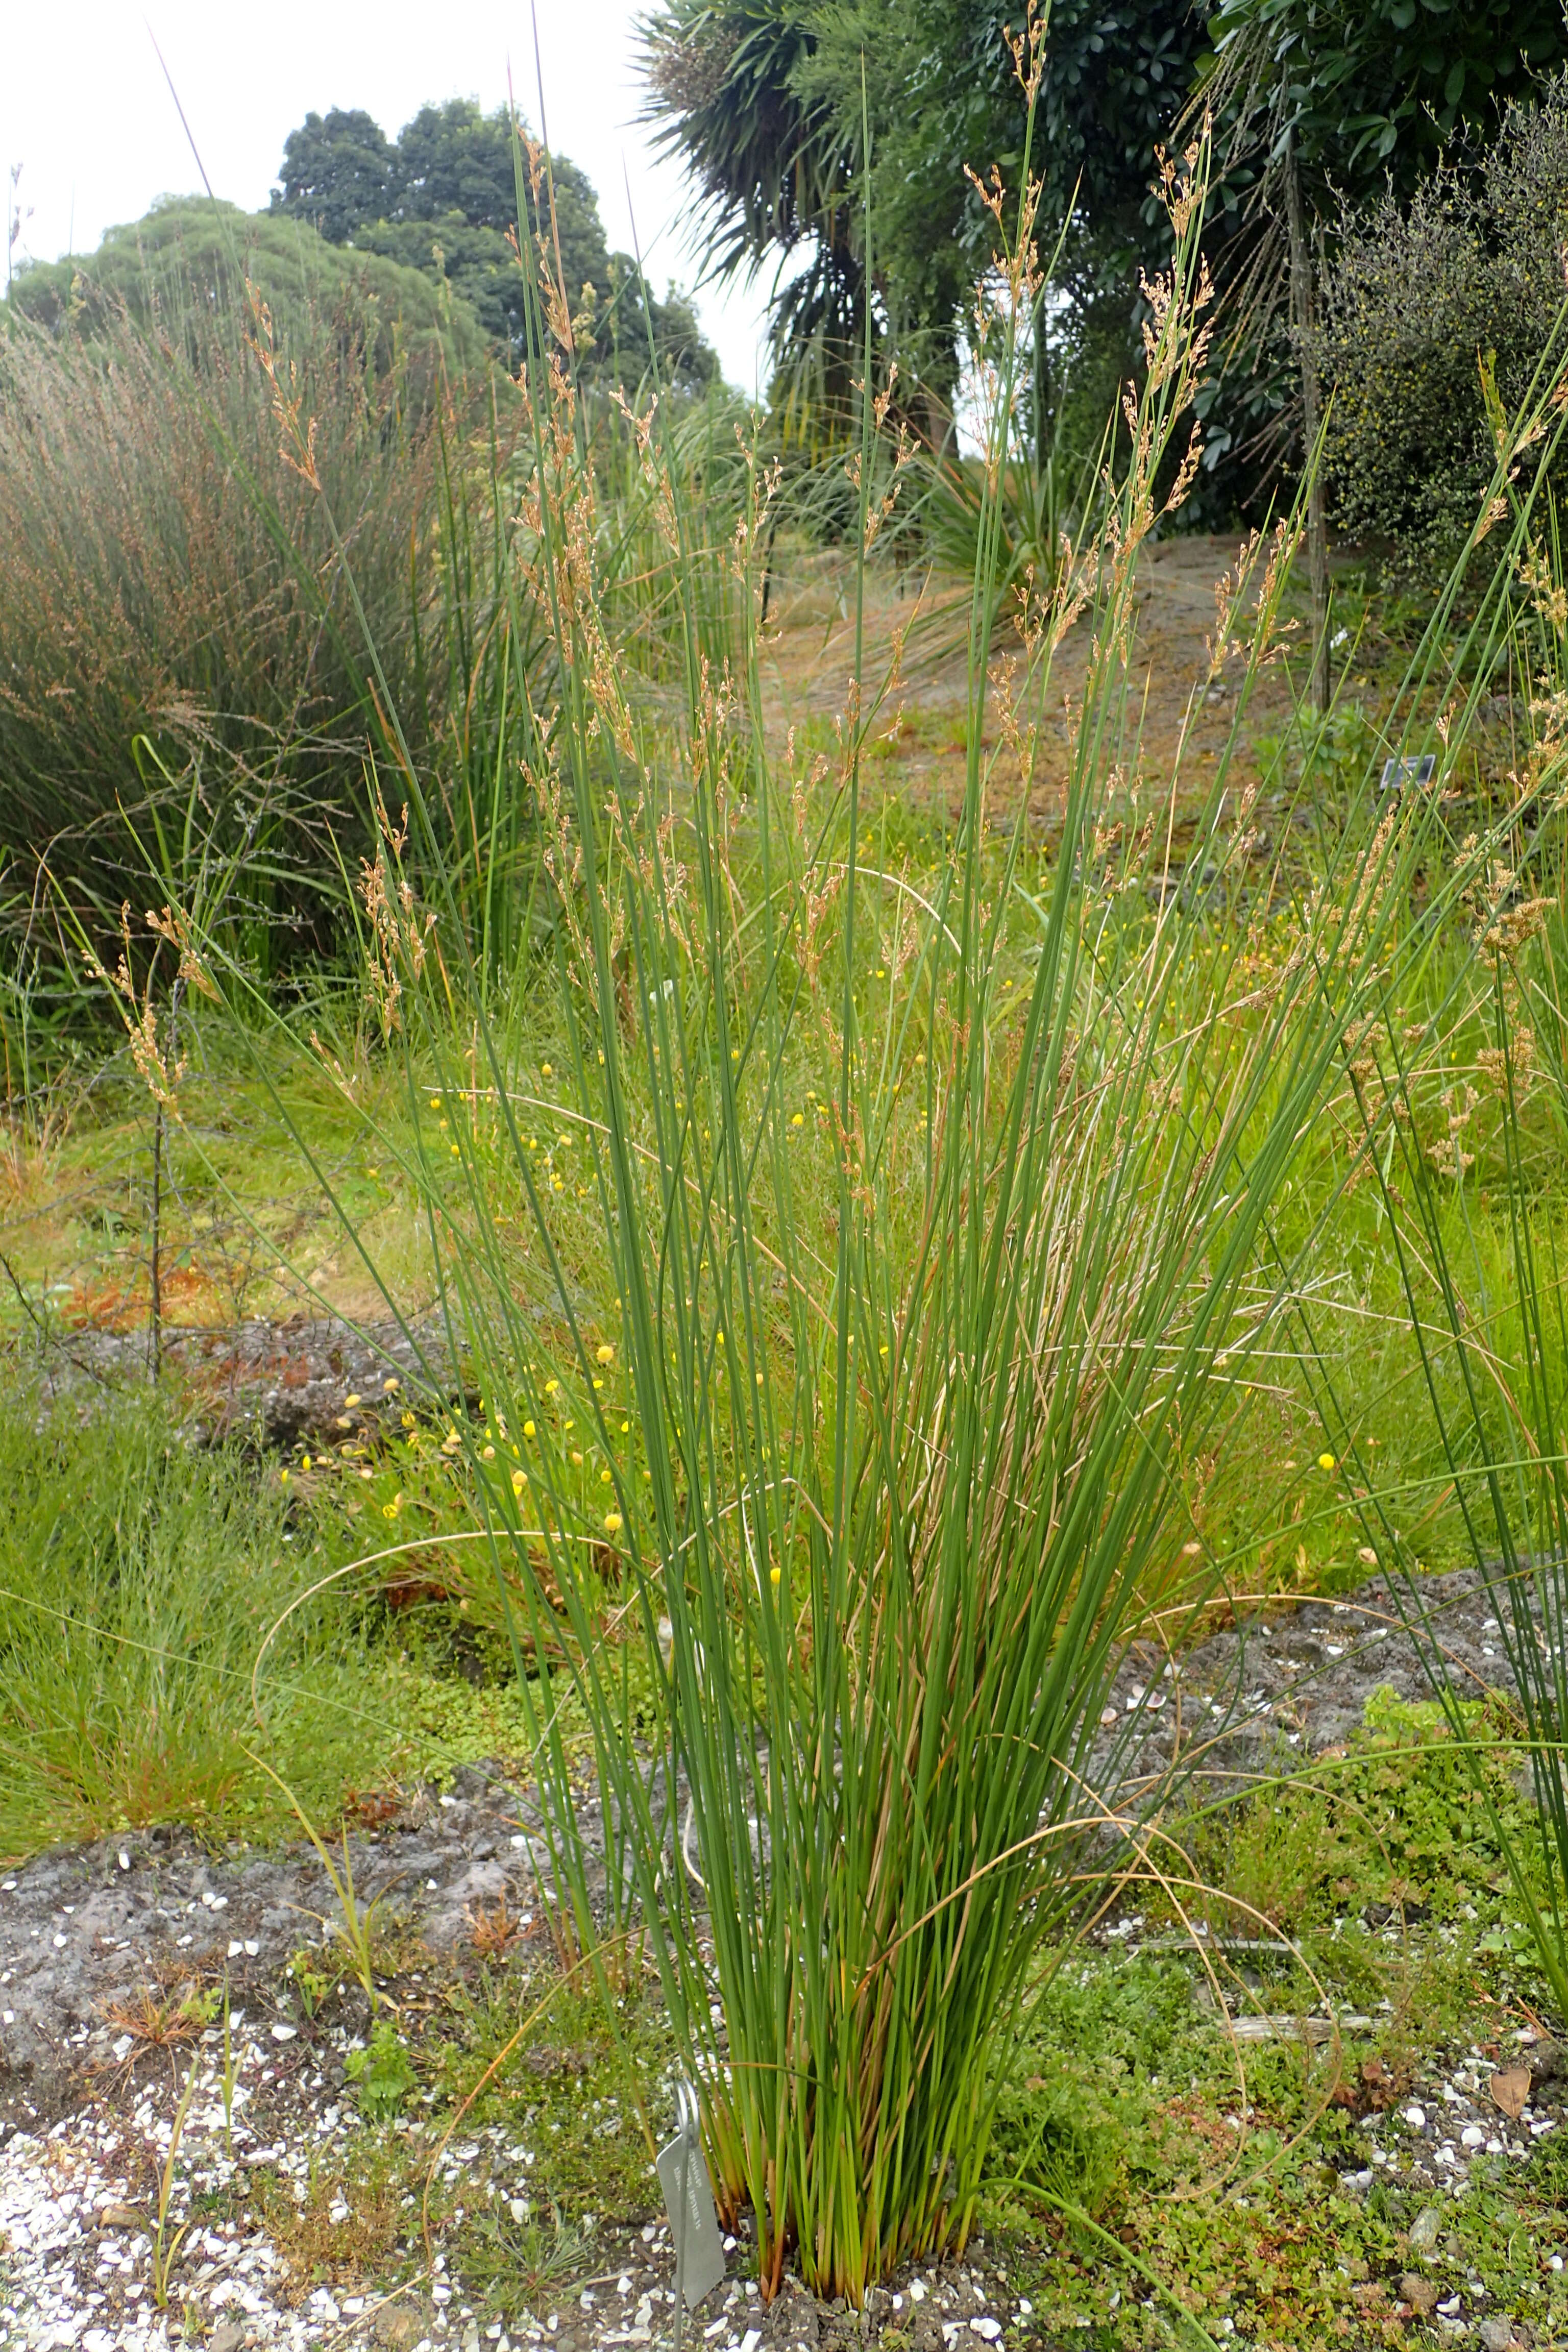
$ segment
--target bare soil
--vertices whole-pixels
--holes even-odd
[[[1140,729],[1139,760],[1144,781],[1161,792],[1179,775],[1183,803],[1199,802],[1232,725],[1228,688],[1209,689],[1207,639],[1215,633],[1215,586],[1237,558],[1237,542],[1218,536],[1184,534],[1145,546],[1137,572],[1138,616],[1130,665],[1131,700]],[[868,698],[888,672],[900,632],[905,633],[898,685],[891,694],[871,770],[888,792],[919,811],[952,817],[962,805],[967,753],[966,590],[876,570],[867,579],[862,671]],[[847,706],[854,669],[855,625],[849,566],[842,555],[820,554],[804,560],[779,582],[764,667],[769,730],[781,750],[790,728],[831,724]],[[1081,620],[1058,650],[1027,793],[1030,814],[1047,824],[1060,812],[1073,711],[1081,696],[1091,639]],[[1249,742],[1281,727],[1294,707],[1287,669],[1282,666],[1265,671],[1250,700],[1233,771],[1238,788],[1256,776]],[[1000,815],[1016,811],[1023,780],[1005,753],[997,762],[993,804]],[[1001,738],[994,696],[987,713],[984,748],[995,751]],[[1019,650],[1009,630],[997,633],[996,662]]]

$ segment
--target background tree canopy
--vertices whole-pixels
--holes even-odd
[[[976,276],[992,258],[991,223],[964,173],[996,163],[1016,180],[1022,158],[1026,112],[1005,30],[1022,13],[998,0],[668,0],[646,24],[651,117],[660,143],[692,170],[707,212],[709,264],[721,273],[762,263],[803,264],[782,282],[773,319],[775,352],[787,379],[842,380],[854,364],[868,300],[904,373],[937,412],[950,407],[957,383],[960,337]],[[1152,152],[1184,98],[1202,43],[1202,23],[1184,0],[1060,0],[1052,16],[1033,161],[1044,180],[1043,221],[1074,223],[1070,267],[1083,288],[1125,267],[1148,206]],[[874,251],[868,288],[863,242],[868,199]]]
[[[330,243],[385,257],[450,286],[477,316],[494,348],[514,359],[523,341],[522,295],[514,245],[519,206],[511,122],[504,108],[488,115],[470,100],[423,107],[393,142],[363,109],[311,112],[286,142],[272,212],[310,221]],[[558,240],[562,275],[581,330],[582,355],[590,370],[636,381],[655,362],[664,381],[690,392],[717,380],[718,361],[700,333],[692,306],[672,288],[662,300],[646,293],[633,260],[608,249],[594,189],[584,173],[564,158],[554,158],[550,168],[554,206],[535,206],[524,173],[523,201],[530,240],[545,230],[552,260]]]
[[[1462,139],[1496,131],[1509,100],[1524,95],[1568,54],[1568,26],[1560,0],[1222,0],[1207,23],[1208,45],[1196,76],[1233,114],[1241,83],[1271,111],[1276,127],[1293,130],[1315,207],[1325,216],[1342,201],[1374,200],[1390,188],[1402,198]]]
[[[1496,140],[1460,167],[1444,163],[1423,178],[1403,205],[1389,189],[1376,204],[1346,215],[1324,284],[1315,341],[1322,371],[1336,388],[1328,425],[1328,471],[1338,522],[1356,541],[1383,547],[1390,572],[1427,583],[1455,560],[1475,521],[1477,488],[1490,472],[1496,450],[1489,399],[1511,416],[1526,402],[1546,352],[1563,352],[1563,246],[1568,231],[1568,76],[1555,76],[1537,103],[1511,102]],[[1519,454],[1525,477],[1548,452],[1545,443]]]
[[[1050,12],[1032,165],[1042,180],[1041,235],[1067,226],[1051,315],[1052,370],[1041,396],[1060,415],[1063,373],[1094,437],[1138,352],[1137,263],[1162,259],[1158,213],[1151,196],[1154,149],[1213,104],[1220,163],[1210,242],[1222,281],[1268,296],[1205,394],[1213,492],[1199,515],[1235,506],[1265,486],[1293,430],[1295,364],[1280,305],[1279,157],[1293,144],[1309,215],[1331,246],[1344,201],[1409,194],[1456,142],[1495,131],[1507,103],[1568,54],[1568,30],[1556,0],[1228,0],[1211,12],[1186,0],[1057,0]],[[991,257],[990,224],[964,167],[1018,179],[1026,117],[1006,33],[1024,12],[1005,0],[661,0],[645,25],[651,120],[661,145],[690,168],[706,210],[708,265],[721,273],[772,263],[781,272],[773,321],[780,394],[799,404],[843,397],[857,369],[867,310],[930,428],[953,404],[971,289]]]
[[[427,373],[438,352],[452,375],[469,373],[482,358],[485,336],[468,301],[445,296],[430,277],[376,252],[348,251],[327,241],[305,222],[247,214],[220,201],[184,197],[164,200],[140,222],[110,229],[95,254],[28,266],[14,278],[9,307],[57,334],[69,328],[89,338],[121,310],[170,335],[194,311],[244,312],[247,279],[279,315],[353,316],[354,336],[383,373],[399,353],[420,373]]]
[[[1293,176],[1312,236],[1315,273],[1332,261],[1353,208],[1408,203],[1445,159],[1473,173],[1478,145],[1496,132],[1511,100],[1538,92],[1541,77],[1568,54],[1568,30],[1556,0],[1223,0],[1207,23],[1208,46],[1195,64],[1194,100],[1213,110],[1227,232],[1218,257],[1220,284],[1230,298],[1218,368],[1199,405],[1207,427],[1206,465],[1241,496],[1272,485],[1280,459],[1299,451],[1298,358],[1287,323],[1286,176]]]

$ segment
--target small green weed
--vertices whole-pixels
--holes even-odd
[[[538,2309],[542,2299],[590,2267],[594,2235],[587,2225],[567,2221],[553,2200],[548,2201],[548,2218],[537,2211],[531,2199],[510,2198],[485,2204],[462,2233],[453,2255],[467,2291],[506,2321]]]
[[[316,2285],[352,2286],[371,2279],[384,2293],[415,2261],[419,2233],[419,2196],[425,2159],[421,2147],[409,2141],[405,2129],[368,2123],[347,2142],[313,2159],[303,2199],[297,2197],[293,2179],[262,2168],[251,2176],[251,2197],[279,2252],[290,2285],[301,2294]],[[440,2193],[432,2200],[432,2221],[439,2229],[447,2218],[447,2199]]]
[[[1293,2037],[1232,2048],[1196,1960],[1139,1950],[1076,1953],[1048,1980],[1030,2019],[1020,2064],[1000,2089],[986,2225],[1014,2243],[1041,2332],[1111,2347],[1171,2341],[1173,2306],[1131,2315],[1152,2276],[1209,2329],[1292,2352],[1335,2341],[1369,2348],[1399,2328],[1400,2280],[1415,2268],[1443,2294],[1527,2319],[1542,2342],[1558,2340],[1568,2292],[1546,2259],[1558,2245],[1568,2159],[1553,2133],[1526,2164],[1476,2158],[1467,2196],[1439,2200],[1444,2228],[1428,2252],[1412,2250],[1410,2233],[1433,2189],[1369,2167],[1365,2116],[1401,2105],[1436,2068],[1468,2063],[1483,2084],[1516,1987],[1539,2000],[1528,1930],[1511,1914],[1506,1874],[1468,1766],[1439,1709],[1377,1694],[1348,1753],[1210,1815],[1194,1842],[1205,1876],[1277,1919],[1299,1943],[1311,1973],[1283,1953],[1214,1956],[1233,2007],[1315,2012],[1326,1992],[1341,2011],[1370,2012],[1375,2029],[1315,2048]],[[1465,1727],[1483,1743],[1489,1790],[1506,1824],[1523,1804],[1506,1711],[1495,1698],[1468,1710]],[[1234,1931],[1235,1910],[1215,1903],[1215,1926]]]
[[[292,1984],[307,2020],[313,2019],[324,2002],[331,1989],[332,1979],[320,1966],[321,1955],[307,1946],[300,1946],[291,1955],[285,1970],[286,1977]]]
[[[1169,2343],[1174,2303],[1186,2306],[1209,2329],[1288,2352],[1313,2352],[1330,2341],[1371,2348],[1394,2317],[1400,2277],[1414,2265],[1409,2232],[1432,2189],[1381,2173],[1364,2194],[1346,2185],[1366,2168],[1366,2139],[1335,2089],[1361,2082],[1363,2059],[1390,2082],[1396,2028],[1377,2045],[1347,2042],[1341,2065],[1286,2042],[1247,2047],[1242,2070],[1216,2021],[1194,2002],[1196,1968],[1141,1955],[1092,1954],[1071,1960],[1050,1986],[1031,2023],[1024,2070],[1001,2095],[985,2229],[1008,2245],[1015,2285],[1030,2295],[1041,2336],[1114,2348]],[[1424,2266],[1444,2292],[1480,2280],[1494,2309],[1513,2310],[1544,2325],[1568,2299],[1544,2259],[1558,2241],[1564,2160],[1550,2138],[1527,2168],[1477,2165],[1467,2198],[1443,2201],[1446,2230]],[[1466,1951],[1451,1948],[1445,2000],[1471,2032],[1485,2032]],[[1152,2275],[1175,2302],[1137,2309]],[[1434,2015],[1431,1986],[1423,1989],[1422,2017]],[[1059,2210],[1078,2207],[1093,2229]]]
[[[1521,1828],[1525,1803],[1515,1784],[1514,1725],[1501,1699],[1478,1702],[1465,1713],[1471,1738],[1490,1747],[1486,1761],[1489,1805],[1436,1704],[1406,1704],[1384,1690],[1369,1701],[1363,1724],[1343,1758],[1330,1758],[1215,1813],[1192,1843],[1198,1875],[1260,1912],[1289,1935],[1326,1928],[1347,1916],[1374,1911],[1449,1919],[1458,1913],[1494,1918],[1508,1885],[1493,1816]],[[1214,1906],[1214,1926],[1234,1933],[1235,1910]]]
[[[388,2121],[395,2115],[418,2082],[409,2053],[391,2019],[383,2016],[373,2025],[366,2046],[349,2054],[344,2063],[347,2075],[357,2084],[361,2111],[369,2121]]]

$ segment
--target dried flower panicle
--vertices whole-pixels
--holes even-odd
[[[398,828],[393,828],[378,789],[375,802],[380,840],[374,860],[362,860],[359,891],[370,924],[371,950],[366,980],[368,998],[379,1021],[384,1045],[400,1024],[404,975],[416,983],[423,973],[429,940],[437,919],[428,910],[421,919],[413,888],[401,871],[401,859],[407,844],[408,805],[404,805]]]
[[[89,975],[108,990],[124,1027],[133,1066],[154,1102],[166,1113],[180,1118],[179,1089],[188,1066],[186,1056],[176,1048],[180,991],[188,985],[215,1000],[218,992],[195,945],[192,919],[184,910],[169,908],[145,913],[145,924],[158,944],[153,948],[145,978],[139,989],[134,976],[129,901],[122,903],[120,919],[121,952],[112,973],[91,947],[85,949],[83,960]],[[174,946],[179,960],[168,1003],[161,1013],[157,1000],[158,962],[163,945]]]

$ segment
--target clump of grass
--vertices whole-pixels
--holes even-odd
[[[549,724],[520,711],[513,740],[537,790],[552,909],[552,966],[512,1023],[482,969],[464,972],[464,1045],[411,940],[425,919],[387,826],[383,897],[405,909],[380,958],[403,990],[394,1045],[408,1084],[437,1077],[409,1166],[425,1202],[452,1347],[468,1350],[482,1412],[451,1431],[493,1546],[496,1612],[537,1730],[563,1948],[615,2003],[634,1938],[657,1968],[679,2059],[699,2084],[721,2202],[754,2210],[765,2292],[791,2259],[815,2287],[857,2300],[897,2262],[966,2243],[1011,2063],[1073,1917],[1129,1874],[1162,1874],[1180,1910],[1184,1867],[1095,1748],[1119,1644],[1161,1604],[1170,1632],[1211,1580],[1191,1508],[1247,1408],[1260,1349],[1316,1273],[1351,1170],[1296,1195],[1349,1107],[1343,1061],[1384,998],[1421,981],[1460,887],[1428,878],[1447,850],[1438,794],[1347,810],[1314,875],[1258,853],[1250,793],[1230,803],[1231,758],[1258,670],[1275,657],[1295,524],[1249,547],[1222,592],[1211,669],[1237,680],[1231,739],[1184,828],[1188,875],[1170,872],[1183,776],[1141,784],[1130,659],[1134,568],[1171,458],[1179,499],[1196,459],[1175,454],[1206,351],[1200,152],[1165,172],[1175,258],[1157,287],[1126,463],[1047,596],[1024,608],[1015,669],[995,661],[994,584],[1017,320],[1031,310],[1033,193],[1020,200],[972,605],[964,802],[942,865],[918,879],[874,859],[862,797],[862,756],[886,693],[864,675],[864,629],[832,759],[805,772],[768,741],[756,642],[770,478],[754,458],[742,527],[721,551],[688,512],[655,415],[637,437],[658,576],[645,583],[679,658],[660,701],[636,691],[595,565],[605,539],[569,373],[533,320],[525,577],[563,690]],[[999,840],[990,816],[1003,773],[1028,786],[1057,646],[1081,617],[1092,638],[1053,855],[1030,871],[1023,821]],[[898,473],[871,462],[889,409],[868,370],[856,481],[862,559],[885,524]],[[1479,693],[1498,640],[1456,680],[1431,634],[1412,667],[1421,710]],[[587,1726],[609,1851],[589,1849],[573,1723]],[[436,913],[459,906],[419,805]],[[1204,913],[1226,907],[1246,941],[1235,957]]]
[[[482,843],[491,896],[470,910],[478,931],[501,921],[532,848],[526,803],[482,723],[504,693],[543,688],[531,620],[510,590],[512,404],[481,364],[454,364],[394,314],[397,287],[337,270],[259,271],[278,310],[247,277],[239,217],[219,215],[185,248],[164,218],[133,304],[90,289],[47,329],[14,308],[0,317],[0,592],[6,683],[0,698],[0,830],[13,862],[0,911],[31,959],[46,959],[45,1010],[71,997],[71,971],[49,970],[51,886],[103,945],[128,895],[142,905],[147,866],[183,894],[204,856],[238,866],[227,918],[241,954],[269,974],[331,951],[339,884],[374,838],[375,794],[363,787],[364,756],[387,750],[381,713],[395,701],[405,751],[442,751],[445,851],[455,874]],[[279,450],[273,409],[294,402],[310,409],[309,462],[293,467]],[[270,371],[273,337],[287,331],[292,365],[281,386]],[[374,634],[374,680],[364,668],[361,621]]]
[[[290,1816],[245,1752],[258,1740],[312,1801],[334,1809],[345,1780],[371,1777],[391,1743],[378,1711],[376,1663],[351,1609],[330,1601],[297,1612],[274,1663],[263,1727],[251,1715],[251,1668],[269,1625],[298,1595],[301,1580],[286,1487],[257,1475],[237,1448],[195,1449],[164,1402],[145,1394],[103,1399],[88,1418],[21,1390],[0,1405],[0,1853],[16,1857],[53,1842],[79,1842],[159,1822],[285,1828]]]
[[[552,625],[581,701],[555,751],[577,882],[561,946],[561,1002],[647,1475],[626,1475],[594,1389],[595,1336],[567,1307],[574,1384],[611,1467],[599,1525],[542,1454],[536,1480],[551,1577],[577,1642],[574,1678],[620,1849],[610,1884],[630,1883],[705,2106],[721,2196],[756,2210],[764,2285],[776,2288],[787,2251],[815,2286],[857,2298],[895,2262],[966,2242],[992,2133],[991,2060],[1027,1999],[1034,1958],[1073,1906],[1109,1797],[1086,1782],[1106,1681],[1180,1517],[1177,1456],[1212,1439],[1233,1398],[1215,1359],[1245,1364],[1270,1303],[1252,1286],[1258,1244],[1386,930],[1382,837],[1318,909],[1300,909],[1262,1018],[1239,1029],[1180,909],[1150,925],[1081,884],[1094,861],[1125,871],[1111,832],[1134,553],[1154,518],[1151,485],[1201,367],[1205,339],[1195,190],[1172,174],[1177,261],[1161,294],[1131,465],[1093,544],[1029,624],[1027,684],[998,695],[1001,735],[1025,771],[1055,641],[1091,600],[1096,638],[1058,854],[1035,905],[1032,978],[1016,990],[1002,910],[1020,887],[1016,847],[990,851],[984,717],[992,681],[990,560],[975,574],[967,796],[950,865],[927,897],[874,914],[892,883],[863,864],[858,753],[873,693],[852,701],[831,801],[785,801],[694,622],[682,797],[658,795],[582,583],[562,583]],[[668,1696],[651,1782],[627,1740],[616,1664],[595,1638],[619,1580],[622,1622],[668,1625]],[[546,1394],[521,1375],[531,1335],[455,1239],[452,1274],[496,1393],[510,1381],[510,1428],[549,1418]],[[561,1871],[584,1946],[594,1938],[564,1748],[542,1726]],[[809,1190],[795,1069],[820,1056],[825,1160]],[[577,494],[556,427],[552,530],[572,545]],[[566,1294],[553,1202],[531,1188],[534,1231]],[[1278,604],[1273,564],[1244,658],[1262,659]],[[1213,801],[1199,835],[1218,861],[1237,855]],[[707,1937],[725,2021],[722,2061],[710,2021]],[[879,521],[862,465],[862,544]],[[538,1576],[523,1591],[531,1630],[546,1604]]]
[[[142,864],[137,836],[157,842],[148,799],[169,805],[171,852],[179,847],[184,794],[165,791],[166,771],[205,772],[208,808],[230,846],[245,842],[257,866],[246,895],[254,912],[294,856],[284,838],[291,788],[304,787],[366,731],[353,660],[335,620],[301,584],[324,556],[310,494],[277,460],[265,383],[246,344],[244,310],[233,283],[215,306],[171,285],[174,310],[163,334],[110,311],[90,341],[71,330],[54,337],[14,317],[0,331],[0,497],[7,686],[0,706],[1,823],[11,852],[47,856],[58,878],[114,909]],[[365,582],[400,685],[410,687],[418,616],[407,610],[404,553],[430,492],[430,462],[395,376],[377,373],[356,320],[303,310],[300,360],[321,420],[321,457],[353,520]],[[255,497],[256,478],[266,485],[270,512]],[[332,871],[327,841],[318,829],[319,855]]]
[[[1027,679],[1000,693],[1004,755],[1027,770],[1055,642],[1092,604],[1097,635],[1059,853],[1033,907],[1032,980],[1016,990],[1009,934],[1019,851],[989,837],[992,558],[976,572],[966,801],[950,863],[926,896],[868,866],[860,822],[860,753],[876,696],[855,687],[830,793],[774,777],[748,688],[722,683],[730,647],[669,491],[666,565],[687,617],[686,704],[671,790],[661,747],[626,696],[592,583],[593,499],[563,378],[535,407],[535,598],[571,690],[540,774],[561,911],[556,960],[579,1181],[540,1179],[523,1092],[494,1031],[478,1031],[489,1084],[447,1074],[440,1102],[471,1105],[424,1172],[450,1297],[490,1402],[476,1455],[520,1657],[570,1632],[570,1671],[613,1824],[611,1927],[633,1907],[657,1962],[684,2063],[700,2081],[721,2200],[756,2210],[765,2288],[776,2289],[787,2252],[820,2290],[859,2297],[895,2261],[966,2242],[994,2114],[990,2072],[1112,1802],[1084,1779],[1106,1682],[1171,1537],[1177,1453],[1209,1437],[1234,1401],[1216,1358],[1245,1364],[1268,1307],[1250,1286],[1258,1242],[1386,929],[1381,837],[1321,909],[1300,911],[1260,1019],[1240,1027],[1182,914],[1130,921],[1120,882],[1152,838],[1114,830],[1134,553],[1154,518],[1151,485],[1200,372],[1206,341],[1194,188],[1171,173],[1178,257],[1161,294],[1130,474],[1054,596],[1026,617]],[[553,1292],[566,1385],[547,1371],[484,1181],[479,1124],[492,1118]],[[600,1944],[575,1811],[574,1759],[553,1710],[540,1724],[560,1883],[583,1950]],[[663,1660],[653,1717],[635,1721],[607,1619]],[[568,1258],[595,1236],[614,1292],[613,1340],[595,1328]],[[884,520],[868,461],[883,411],[867,402],[859,476],[863,549]],[[1258,552],[1261,602],[1242,666],[1263,659],[1283,576]],[[616,1440],[607,1388],[620,1363],[642,1474]],[[1227,866],[1244,856],[1215,797],[1199,833]],[[1026,314],[1032,197],[1024,197],[1011,317]],[[737,544],[744,580],[762,535],[759,507]],[[583,1484],[591,1436],[604,1491]]]

